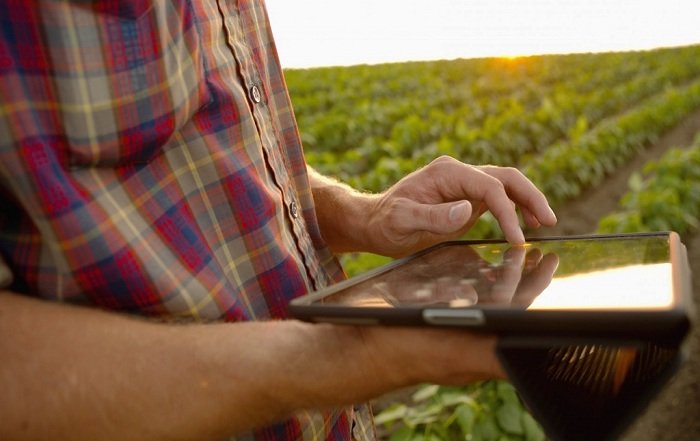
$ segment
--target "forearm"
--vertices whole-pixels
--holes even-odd
[[[310,181],[316,207],[316,211],[322,235],[333,251],[337,253],[359,251],[367,251],[371,245],[367,242],[367,236],[365,232],[367,214],[371,212],[372,207],[379,196],[360,192],[346,185],[321,175],[310,167],[308,167]]]
[[[0,297],[0,388],[1,439],[171,439],[196,440],[217,439],[280,419],[299,409],[345,404],[380,393],[390,385],[366,378],[360,357],[346,355],[358,341],[346,328],[322,327],[293,322],[191,325],[168,325],[151,323],[91,309],[65,306],[2,293]]]

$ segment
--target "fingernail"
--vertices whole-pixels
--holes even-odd
[[[467,208],[469,203],[467,201],[463,201],[451,207],[448,214],[450,222],[456,223],[457,222],[465,222],[467,215]]]
[[[515,234],[515,244],[516,244],[520,245],[525,244],[525,239],[522,230],[518,229]]]

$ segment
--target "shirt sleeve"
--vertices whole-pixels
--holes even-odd
[[[0,289],[4,289],[9,287],[11,285],[13,277],[9,267],[6,265],[5,261],[0,254]]]

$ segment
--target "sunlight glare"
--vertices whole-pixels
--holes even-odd
[[[356,0],[352,2],[336,0],[306,0],[298,3],[285,0],[267,0],[272,27],[284,67],[306,67],[313,66],[501,56],[510,57],[539,54],[633,50],[694,44],[700,43],[700,27],[696,24],[700,13],[700,1],[694,0],[520,0],[490,0],[486,2],[474,0],[434,0],[429,3],[416,0]]]
[[[559,278],[555,278],[545,290],[531,305],[529,309],[560,309],[564,308],[591,309],[611,309],[622,308],[640,310],[666,309],[672,306],[674,300],[672,296],[673,292],[672,271],[671,265],[667,263],[636,265]]]

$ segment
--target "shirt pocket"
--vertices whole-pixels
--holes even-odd
[[[127,2],[131,7],[117,7],[113,10],[102,10],[101,2],[82,2],[64,7],[53,17],[54,23],[45,27],[55,69],[55,80],[69,164],[74,167],[107,167],[148,162],[163,151],[172,137],[209,99],[195,21],[187,1],[162,2]],[[113,4],[122,2],[103,2]]]

